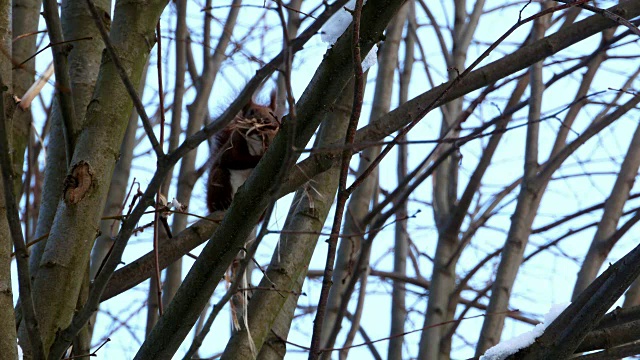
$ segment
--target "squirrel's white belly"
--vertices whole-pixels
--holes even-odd
[[[254,169],[247,169],[243,170],[229,170],[230,176],[230,182],[232,189],[232,199],[235,194],[240,186],[242,186],[249,176],[251,172]]]

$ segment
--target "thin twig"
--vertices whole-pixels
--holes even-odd
[[[342,153],[337,203],[334,218],[331,235],[328,241],[328,250],[321,292],[315,318],[309,356],[309,360],[317,360],[321,354],[320,349],[321,334],[331,285],[337,247],[337,243],[346,204],[350,194],[347,190],[347,179],[349,172],[349,164],[354,150],[350,147],[346,147]],[[362,107],[364,91],[364,81],[360,48],[360,23],[363,4],[363,0],[357,0],[353,12],[352,54],[354,65],[354,95],[351,115],[345,138],[345,145],[353,144]]]
[[[14,43],[19,40],[24,38],[37,35],[41,33],[45,33],[47,32],[46,28],[45,30],[41,30],[32,32],[25,33],[17,36],[11,41]]]
[[[580,4],[576,5],[579,7],[600,15],[626,27],[633,33],[640,36],[640,30],[630,21],[606,9],[600,8],[586,4],[589,0],[587,1],[580,1]],[[573,5],[579,1],[573,0],[574,1],[566,0],[559,0],[557,1],[569,5]]]
[[[50,43],[46,46],[35,53],[20,63],[16,65],[13,69],[17,69],[20,68],[26,63],[51,47],[58,46],[74,42],[85,40],[93,40],[93,37],[83,37],[78,39],[62,41],[55,43]]]
[[[28,248],[37,243],[48,238],[49,234],[50,233],[47,233],[37,238],[26,243],[26,247]],[[15,256],[15,252],[13,253],[11,253],[11,257]]]
[[[159,239],[158,224],[161,214],[159,210],[159,206],[165,206],[161,202],[162,192],[162,188],[159,188],[156,194],[156,209],[154,217],[154,228],[153,248],[154,254],[155,276],[157,295],[158,309],[160,316],[163,314],[162,289],[161,282],[161,272],[159,263],[158,244]],[[165,125],[164,106],[164,99],[162,75],[162,58],[161,35],[160,21],[159,20],[156,27],[157,35],[157,69],[159,92],[159,103],[160,125],[160,144],[164,144],[164,129]]]
[[[44,73],[42,73],[36,82],[34,82],[21,98],[18,107],[24,111],[29,108],[33,99],[38,95],[39,95],[42,89],[48,82],[50,78],[54,72],[54,66],[53,61],[47,68]]]
[[[68,360],[82,358],[91,357],[95,357],[97,356],[97,352],[102,348],[109,342],[112,340],[109,338],[105,338],[107,339],[92,352],[88,354],[78,355],[72,356],[64,359],[64,360]]]
[[[458,320],[451,320],[440,323],[428,326],[423,328],[417,329],[412,330],[397,334],[392,335],[388,337],[378,339],[346,347],[333,348],[321,349],[322,352],[328,352],[339,351],[359,347],[371,345],[380,342],[387,341],[393,338],[402,337],[413,333],[425,331],[423,330],[434,327],[442,326],[453,323]],[[279,340],[293,346],[305,350],[310,351],[312,350],[308,347],[291,342],[281,337],[274,333]],[[486,316],[486,313],[463,318],[462,320],[467,320]],[[506,311],[503,313],[517,312],[520,310],[511,310],[510,311]]]

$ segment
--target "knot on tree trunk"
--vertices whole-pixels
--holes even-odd
[[[91,186],[93,177],[93,172],[89,164],[85,161],[81,161],[74,165],[70,174],[64,179],[64,200],[69,204],[76,204],[83,199]]]

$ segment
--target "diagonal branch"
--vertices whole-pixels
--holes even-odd
[[[371,142],[379,141],[403,127],[422,118],[427,105],[437,100],[433,106],[437,107],[452,100],[479,89],[530,66],[534,63],[559,52],[566,48],[617,24],[596,14],[577,23],[568,26],[561,32],[557,32],[520,49],[509,55],[469,73],[457,86],[451,87],[452,81],[443,84],[420,95],[375,121],[361,128],[357,133],[355,143],[359,145],[356,150],[364,148]],[[297,165],[283,188],[283,192],[290,192],[320,172],[324,171],[337,163],[337,152],[324,152],[314,154]],[[635,1],[625,1],[607,10],[624,18],[633,18],[640,15],[640,3]],[[449,88],[451,89],[442,97],[442,93]]]
[[[260,162],[247,181],[238,191],[222,223],[193,266],[169,307],[136,356],[135,359],[163,359],[172,356],[195,322],[201,311],[218,284],[217,280],[221,277],[266,207],[274,190],[271,181],[289,172],[290,167],[282,165],[291,150],[288,136],[292,126],[285,118],[279,133]],[[327,53],[310,84],[297,103],[297,113],[299,121],[296,125],[295,147],[301,147],[306,145],[327,113],[326,103],[334,103],[353,75],[350,36],[342,36]],[[363,10],[363,24],[361,36],[361,51],[366,54],[380,37],[389,21],[402,4],[401,0],[374,0],[367,3]]]
[[[598,323],[605,313],[624,292],[627,288],[640,274],[640,269],[637,265],[640,261],[640,246],[638,246],[612,265],[578,296],[575,300],[545,331],[532,345],[522,350],[509,358],[518,359],[556,359],[567,358],[575,351],[586,336]]]

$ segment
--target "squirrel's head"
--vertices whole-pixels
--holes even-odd
[[[270,102],[267,106],[254,103],[251,99],[248,104],[244,106],[239,116],[240,116],[246,119],[253,119],[257,122],[267,125],[274,124],[279,127],[280,123],[277,117],[276,112],[276,96],[275,91],[272,91],[270,95]]]
[[[276,99],[275,92],[272,92],[270,98],[270,102],[268,106],[256,104],[251,99],[248,104],[244,106],[242,110],[238,115],[237,122],[241,123],[246,135],[250,135],[252,133],[258,133],[262,138],[268,142],[274,138],[281,125],[280,121],[277,117],[276,112]]]

